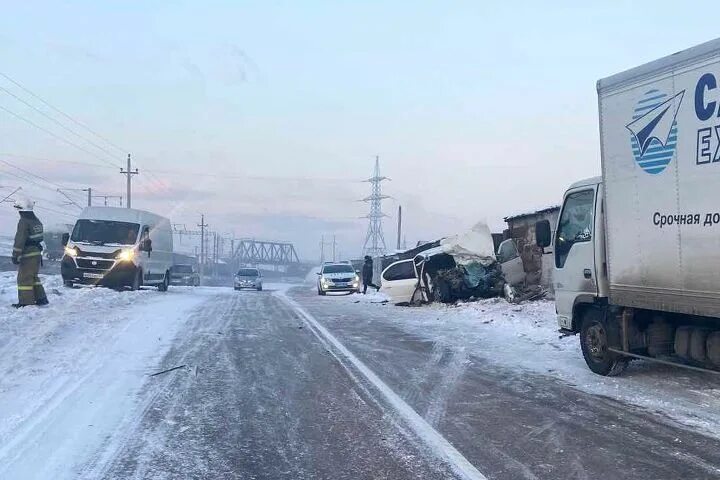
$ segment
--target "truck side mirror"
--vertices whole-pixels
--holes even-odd
[[[547,220],[543,220],[536,222],[535,227],[536,245],[544,249],[545,248],[551,245],[551,233],[550,222]]]
[[[63,233],[61,238],[61,242],[64,248],[69,242],[70,234],[68,233]]]

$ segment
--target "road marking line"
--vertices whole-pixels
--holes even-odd
[[[283,292],[276,292],[278,296],[288,303],[303,319],[313,332],[321,341],[329,343],[349,361],[383,396],[412,429],[434,452],[438,457],[449,465],[456,474],[467,480],[487,480],[458,450],[426,421],[368,367],[351,352],[310,314]]]

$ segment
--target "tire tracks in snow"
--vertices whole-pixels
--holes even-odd
[[[304,322],[327,349],[346,370],[353,376],[355,371],[386,403],[442,462],[448,465],[459,478],[470,480],[486,480],[485,476],[473,465],[446,439],[437,431],[381,379],[311,315],[296,302],[283,293],[277,295],[288,303],[301,317]]]

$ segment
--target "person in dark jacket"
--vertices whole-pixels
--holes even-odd
[[[364,258],[365,260],[362,271],[363,287],[363,294],[366,294],[367,288],[369,286],[375,288],[377,292],[381,288],[372,282],[374,270],[372,258],[368,254]]]
[[[23,199],[17,201],[14,206],[19,212],[20,217],[14,241],[12,256],[12,262],[18,266],[17,284],[18,292],[18,303],[12,305],[18,308],[30,305],[48,305],[48,299],[38,275],[42,260],[42,242],[44,237],[43,226],[33,211],[34,203],[31,199]]]

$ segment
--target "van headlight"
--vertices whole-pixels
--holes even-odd
[[[120,251],[120,253],[116,255],[116,259],[120,261],[132,261],[135,255],[135,253],[133,249],[125,249]]]
[[[67,256],[72,257],[76,257],[78,253],[76,248],[75,247],[71,247],[65,246],[64,248],[64,252]]]

